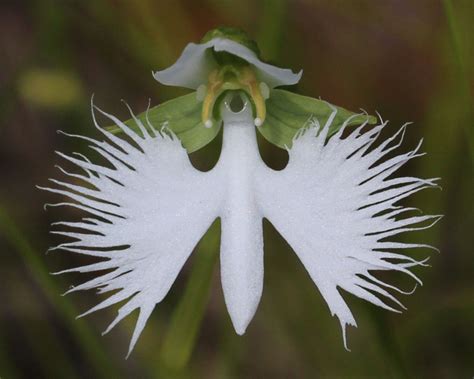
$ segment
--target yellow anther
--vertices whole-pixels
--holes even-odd
[[[215,102],[221,91],[223,83],[222,76],[217,69],[210,73],[208,81],[207,90],[203,101],[202,112],[202,121],[204,125],[208,128],[212,127],[212,113]]]
[[[255,105],[256,111],[256,117],[254,121],[256,126],[261,126],[265,120],[266,116],[265,94],[262,94],[262,87],[264,90],[266,85],[261,86],[262,83],[258,82],[253,70],[249,67],[245,67],[242,71],[239,81],[244,87],[244,88],[250,95]]]
[[[266,108],[265,101],[269,96],[269,87],[263,82],[259,82],[251,66],[235,67],[228,65],[212,71],[209,75],[207,84],[199,87],[196,94],[198,101],[203,101],[201,117],[203,125],[208,128],[213,127],[213,109],[218,98],[224,91],[231,90],[244,90],[251,98],[255,106],[256,111],[254,123],[257,127],[261,126],[264,122],[266,117]]]

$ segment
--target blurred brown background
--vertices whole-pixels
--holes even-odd
[[[311,378],[324,377],[468,378],[474,376],[474,175],[473,101],[474,49],[474,2],[470,0],[361,0],[163,1],[141,0],[1,0],[0,5],[0,374],[1,378],[104,378],[121,377],[144,378]],[[426,156],[409,163],[401,173],[412,176],[442,177],[442,191],[430,190],[417,194],[406,202],[431,214],[442,213],[446,217],[433,228],[403,238],[437,245],[442,253],[416,252],[431,255],[431,267],[416,271],[426,283],[412,295],[402,299],[409,310],[402,315],[389,313],[346,295],[360,327],[347,330],[352,353],[344,351],[338,321],[331,317],[323,300],[292,251],[270,225],[266,224],[265,288],[260,308],[244,337],[234,334],[223,300],[217,265],[214,271],[209,301],[204,303],[202,323],[181,339],[167,333],[195,265],[207,252],[200,252],[188,262],[165,301],[156,308],[130,359],[124,359],[136,315],[131,316],[106,337],[99,337],[118,309],[108,309],[75,322],[74,317],[99,300],[93,292],[60,297],[69,285],[84,280],[85,275],[51,276],[47,273],[85,263],[89,260],[59,252],[45,255],[46,249],[59,241],[48,233],[50,222],[75,216],[71,210],[55,209],[44,213],[42,205],[52,197],[34,188],[56,174],[57,151],[85,151],[85,145],[57,134],[56,129],[94,136],[88,101],[94,92],[97,105],[123,118],[129,118],[119,99],[125,99],[138,113],[145,110],[149,100],[153,105],[187,92],[159,85],[150,74],[173,63],[188,42],[197,42],[208,29],[223,25],[242,28],[257,40],[265,58],[281,66],[305,70],[297,91],[354,110],[361,108],[391,121],[386,133],[393,134],[404,121],[413,121],[403,147],[407,152],[423,137]],[[198,167],[207,167],[218,157],[219,139],[191,158]],[[285,164],[285,154],[260,140],[264,160],[275,167]],[[408,289],[412,284],[406,278],[394,277],[395,282]],[[175,343],[169,354],[167,338]]]

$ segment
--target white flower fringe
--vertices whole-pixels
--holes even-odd
[[[415,150],[382,160],[402,144],[406,125],[393,136],[372,148],[386,122],[364,132],[365,124],[343,138],[346,125],[328,140],[327,135],[336,111],[321,128],[316,121],[297,135],[289,151],[289,163],[283,171],[274,171],[263,163],[258,152],[251,108],[247,103],[241,112],[233,113],[226,101],[223,111],[225,126],[223,148],[219,163],[209,172],[198,171],[191,164],[179,140],[168,130],[156,130],[151,124],[144,125],[134,117],[141,133],[136,133],[112,115],[99,111],[122,129],[126,137],[120,138],[99,127],[94,116],[94,123],[107,140],[101,141],[74,135],[91,143],[90,147],[108,161],[107,165],[93,163],[81,154],[59,155],[82,170],[82,173],[71,173],[59,167],[70,181],[51,180],[56,187],[40,188],[70,199],[50,206],[71,206],[90,214],[77,222],[59,222],[52,225],[62,228],[52,232],[73,239],[54,248],[101,258],[100,262],[59,272],[109,271],[71,289],[66,293],[97,288],[99,293],[114,293],[80,317],[125,300],[116,318],[103,333],[108,332],[122,319],[136,309],[141,311],[128,349],[130,354],[155,305],[164,298],[194,247],[215,219],[221,217],[221,272],[226,304],[237,332],[242,335],[255,312],[261,296],[263,283],[263,252],[262,219],[267,218],[294,249],[334,315],[340,319],[346,349],[346,324],[357,326],[353,316],[340,294],[338,287],[380,307],[397,312],[405,306],[388,291],[409,294],[375,277],[372,272],[390,270],[404,273],[421,282],[409,269],[426,263],[393,251],[432,246],[394,242],[387,239],[400,233],[428,228],[439,220],[440,216],[409,215],[417,209],[395,205],[401,200],[425,188],[435,187],[436,180],[407,177],[389,178],[406,162],[421,155],[417,146]]]

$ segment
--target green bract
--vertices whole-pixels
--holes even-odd
[[[178,136],[189,153],[198,150],[210,142],[218,133],[222,123],[218,112],[221,99],[230,91],[243,91],[252,102],[254,111],[254,124],[269,142],[283,148],[291,146],[295,134],[302,128],[307,127],[309,121],[325,122],[334,108],[338,108],[337,118],[332,124],[332,134],[342,127],[344,121],[350,118],[349,126],[366,122],[372,124],[376,122],[375,117],[362,114],[356,114],[323,101],[276,89],[274,87],[297,84],[302,74],[271,65],[261,60],[258,46],[242,31],[231,28],[220,28],[208,32],[199,44],[189,43],[175,64],[166,69],[154,73],[155,79],[166,85],[186,87],[197,91],[159,105],[137,116],[145,123],[146,115],[153,126],[165,125]],[[136,123],[130,120],[125,123],[132,128],[136,128]],[[119,132],[119,128],[111,127],[112,132]]]

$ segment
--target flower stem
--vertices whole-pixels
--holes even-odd
[[[461,41],[460,42],[459,28],[454,10],[452,0],[442,0],[445,15],[449,31],[450,41],[454,55],[453,64],[456,70],[456,78],[461,96],[463,106],[465,110],[465,130],[468,141],[469,149],[472,162],[474,162],[474,125],[472,125],[474,118],[474,112],[472,106],[472,96],[470,88],[470,82],[468,72],[466,68]]]
[[[67,299],[59,297],[60,290],[56,287],[43,262],[25,237],[23,232],[19,229],[7,211],[0,204],[0,231],[5,239],[19,254],[32,276],[44,293],[51,305],[67,324],[71,332],[89,360],[98,378],[119,378],[118,374],[112,366],[110,358],[107,356],[99,342],[94,336],[84,321],[74,319],[78,313]]]
[[[195,345],[200,327],[208,301],[212,282],[212,275],[217,261],[220,238],[220,222],[216,221],[212,225],[199,244],[196,251],[197,257],[184,294],[180,302],[174,311],[171,320],[169,328],[167,329],[160,355],[159,361],[161,370],[159,370],[158,377],[162,377],[164,370],[167,377],[174,376],[185,368],[190,358]]]
[[[260,27],[257,40],[261,46],[265,46],[265,53],[270,59],[275,60],[279,57],[281,48],[283,33],[283,29],[286,24],[285,21],[287,13],[287,0],[264,0],[262,4],[262,19],[259,23]]]

